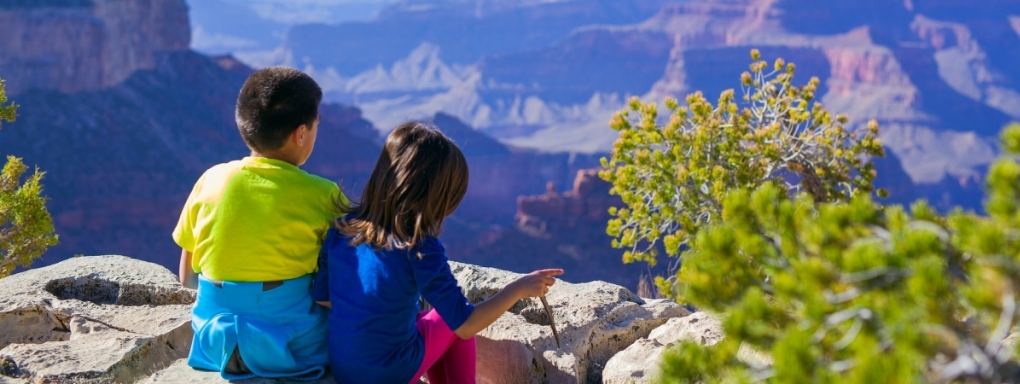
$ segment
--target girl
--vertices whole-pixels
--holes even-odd
[[[467,189],[468,168],[462,152],[440,131],[412,121],[399,126],[389,135],[359,204],[329,232],[319,256],[319,268],[313,284],[313,297],[324,306],[332,305],[329,330],[329,354],[333,375],[338,383],[414,383],[426,372],[431,384],[475,382],[475,352],[474,335],[492,323],[520,299],[544,295],[563,270],[551,269],[536,271],[511,283],[493,297],[475,306],[468,302],[453,277],[442,243],[437,239],[444,219],[457,208]],[[424,297],[435,309],[419,314],[419,297]]]

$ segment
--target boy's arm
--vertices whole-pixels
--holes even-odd
[[[179,278],[182,285],[187,288],[197,289],[198,285],[198,277],[196,272],[192,268],[192,261],[193,255],[191,250],[195,250],[196,240],[193,233],[195,226],[197,212],[194,208],[193,204],[199,194],[205,178],[208,171],[201,176],[192,189],[183,207],[177,224],[172,234],[174,241],[182,248],[181,257],[179,265]]]
[[[324,307],[331,308],[331,304],[329,296],[328,250],[332,237],[333,230],[329,229],[326,234],[325,239],[320,249],[317,261],[317,269],[313,276],[313,280],[310,292],[313,299],[316,303]]]
[[[179,277],[182,285],[187,288],[197,289],[198,285],[198,276],[194,271],[191,266],[192,253],[186,250],[182,249],[181,257],[179,267]]]

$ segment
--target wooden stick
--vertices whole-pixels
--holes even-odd
[[[555,323],[554,317],[550,307],[547,301],[544,295],[539,297],[541,302],[549,318],[550,322],[550,326],[554,335],[558,348],[562,348]]]

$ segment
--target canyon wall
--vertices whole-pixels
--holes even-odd
[[[14,95],[33,89],[58,91],[67,93],[100,90],[120,83],[139,70],[152,69],[156,66],[158,54],[164,52],[179,52],[188,50],[190,38],[187,10],[184,0],[46,0],[42,1],[0,0],[0,30],[3,34],[0,42],[0,77],[6,80],[8,94]]]

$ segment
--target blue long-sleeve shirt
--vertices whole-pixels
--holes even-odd
[[[412,249],[377,250],[367,245],[350,246],[348,238],[334,228],[329,231],[319,256],[319,265],[312,288],[312,296],[317,301],[331,300],[329,339],[330,364],[336,381],[342,383],[408,383],[419,368],[424,355],[424,341],[416,326],[416,316],[419,311],[419,297],[424,297],[438,312],[450,329],[456,330],[467,320],[474,308],[463,294],[452,274],[444,248],[437,238],[426,238]]]

